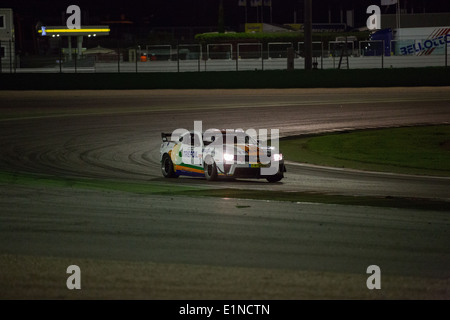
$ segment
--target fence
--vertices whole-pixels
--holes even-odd
[[[14,54],[13,43],[0,42],[0,73],[30,72],[75,73],[80,72],[180,72],[233,71],[254,70],[288,70],[288,50],[294,48],[295,56],[293,63],[293,69],[304,69],[304,42],[295,43],[283,42],[261,43],[257,42],[247,43],[182,44],[176,45],[165,44],[157,45],[140,45],[130,48],[111,49],[106,53],[101,52],[87,54],[88,50],[79,55],[75,48],[71,54],[61,48],[58,55],[48,56],[40,56],[27,59]],[[382,41],[347,41],[313,42],[313,67],[319,69],[333,69],[342,68],[344,64],[346,69],[391,68],[403,68],[448,66],[450,37],[446,37],[445,45],[435,50],[424,47],[423,50],[411,49],[410,45],[403,47],[394,40],[389,45]],[[34,67],[29,66],[34,63]]]
[[[15,70],[17,67],[16,62],[17,64],[17,60],[15,57],[15,45],[13,41],[9,40],[7,41],[0,41],[0,73],[5,72],[12,72],[13,68]]]

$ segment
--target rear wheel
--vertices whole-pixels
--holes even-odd
[[[161,164],[161,170],[164,177],[169,178],[178,178],[178,175],[175,173],[173,163],[169,155],[167,154],[166,153],[163,157]]]
[[[209,181],[213,181],[217,179],[217,168],[216,163],[212,160],[204,163],[204,170],[205,178]],[[210,162],[212,163],[207,163]]]

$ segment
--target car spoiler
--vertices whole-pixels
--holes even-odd
[[[169,133],[163,133],[162,131],[161,135],[162,141],[165,142],[169,142],[171,138],[171,135],[173,134]]]

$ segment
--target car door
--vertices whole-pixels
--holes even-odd
[[[202,151],[202,141],[200,136],[196,133],[186,133],[179,138],[180,146],[179,150],[176,155],[177,166],[177,170],[181,171],[185,174],[191,175],[203,174]]]

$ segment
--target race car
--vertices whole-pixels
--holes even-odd
[[[160,149],[160,159],[162,175],[167,178],[176,178],[183,176],[203,177],[210,181],[216,180],[223,177],[236,178],[264,178],[270,182],[277,182],[283,179],[286,169],[282,155],[275,146],[269,146],[243,131],[227,130],[217,130],[210,132],[187,131],[179,135],[167,133],[161,133],[162,142]]]

